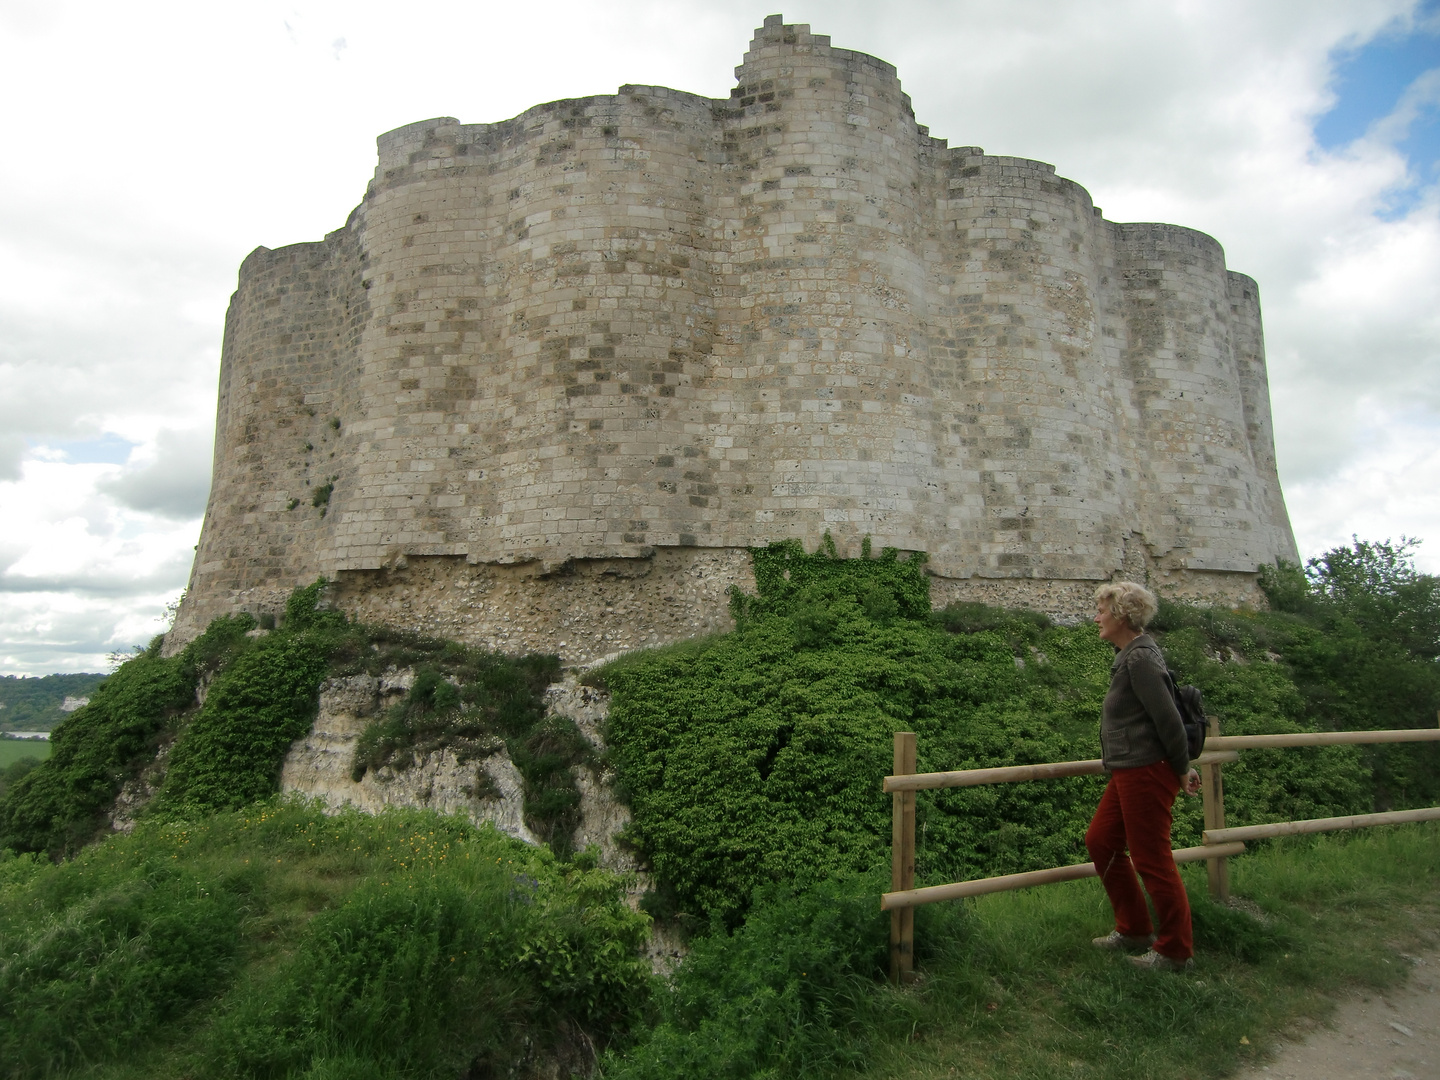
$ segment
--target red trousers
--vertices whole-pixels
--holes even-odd
[[[1131,938],[1151,935],[1152,921],[1136,874],[1137,870],[1154,905],[1159,927],[1154,951],[1180,962],[1193,956],[1191,915],[1186,894],[1171,853],[1172,806],[1182,784],[1166,761],[1142,767],[1114,770],[1085,836],[1086,845],[1114,910],[1118,932]]]

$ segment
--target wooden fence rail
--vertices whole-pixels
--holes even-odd
[[[891,977],[897,983],[913,978],[914,908],[924,904],[1095,876],[1094,864],[1086,863],[915,889],[915,804],[918,791],[1100,774],[1104,771],[1100,760],[1091,760],[916,774],[916,734],[902,731],[894,736],[893,774],[885,777],[881,788],[892,795],[892,890],[881,897],[881,909],[891,911]],[[1203,845],[1174,851],[1176,863],[1207,861],[1210,891],[1218,900],[1229,898],[1228,857],[1244,852],[1245,841],[1280,836],[1440,819],[1440,807],[1353,816],[1226,828],[1221,765],[1238,760],[1240,750],[1296,747],[1440,741],[1440,728],[1237,736],[1219,736],[1217,722],[1212,718],[1205,752],[1192,763],[1200,767],[1204,824]]]
[[[1434,820],[1440,820],[1440,807],[1287,822],[1205,830],[1202,837],[1204,845],[1212,845],[1289,835],[1293,835]]]
[[[886,793],[972,786],[1100,774],[1105,771],[1100,759],[1078,761],[927,773],[898,774],[884,777],[882,788]],[[1239,756],[1238,751],[1205,752],[1194,764],[1205,764],[1237,761]]]
[[[1098,876],[1094,863],[1087,863],[929,887],[882,895],[882,910],[891,910],[1021,888]],[[1238,855],[1244,851],[1244,842],[1228,842],[1173,850],[1176,863],[1194,862],[1220,856]]]

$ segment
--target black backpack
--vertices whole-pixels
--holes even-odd
[[[1204,711],[1201,691],[1193,685],[1179,686],[1171,672],[1166,668],[1166,682],[1183,723],[1187,739],[1188,756],[1192,761],[1201,755],[1208,731],[1208,722]]]

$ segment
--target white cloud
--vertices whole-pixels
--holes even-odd
[[[136,644],[143,645],[165,629],[164,607],[174,594],[156,593],[119,600],[82,596],[62,591],[29,593],[7,596],[7,602],[0,606],[0,668],[11,674],[46,674],[56,672],[107,672],[111,653],[129,653]]]
[[[61,453],[40,447],[24,460],[21,481],[0,484],[0,591],[0,665],[7,673],[42,674],[53,671],[104,670],[104,654],[146,642],[163,628],[163,608],[183,587],[199,528],[198,516],[179,522],[148,513],[137,513],[99,494],[99,486],[126,476],[126,467],[101,463],[70,464]]]
[[[1392,112],[1375,123],[1367,133],[1367,139],[1383,145],[1393,146],[1407,138],[1413,125],[1425,111],[1440,105],[1440,67],[1426,72],[1416,79],[1403,93]]]
[[[106,464],[73,464],[33,457],[24,461],[22,481],[0,484],[0,516],[7,524],[0,542],[0,593],[66,590],[100,596],[136,596],[165,590],[172,581],[183,580],[198,531],[198,516],[179,523],[145,513],[134,513],[96,494],[99,484],[123,475],[122,467]]]
[[[97,484],[97,490],[113,497],[122,507],[180,521],[192,521],[203,516],[210,486],[213,442],[213,430],[195,429],[184,431],[162,429],[156,435],[155,444],[134,460],[134,466],[113,477],[101,478]]]
[[[1440,424],[1433,415],[1419,410],[1407,412],[1382,411],[1371,407],[1365,409],[1366,422],[1358,429],[1356,451],[1335,473],[1293,485],[1288,493],[1296,530],[1311,539],[1311,554],[1349,543],[1353,534],[1365,539],[1398,539],[1403,534],[1428,539],[1416,555],[1417,566],[1429,573],[1440,573]]]
[[[1,668],[18,671],[74,670],[70,656],[91,655],[118,633],[143,641],[162,605],[184,584],[200,501],[225,308],[240,261],[250,249],[317,239],[343,222],[373,171],[376,134],[423,117],[452,114],[467,122],[502,120],[540,102],[649,82],[722,97],[763,10],[717,0],[557,1],[543,11],[493,2],[418,2],[405,8],[353,1],[208,5],[152,0],[130,5],[77,0],[0,5],[0,106],[11,151],[0,177],[0,607]],[[1279,460],[1302,553],[1312,554],[1349,536],[1431,535],[1421,562],[1440,570],[1440,531],[1427,501],[1440,439],[1440,203],[1396,147],[1434,87],[1417,83],[1389,117],[1340,153],[1316,146],[1313,124],[1334,102],[1333,57],[1413,18],[1411,0],[1059,0],[833,1],[781,9],[835,42],[895,62],[921,122],[953,143],[1045,160],[1089,189],[1111,220],[1165,220],[1210,232],[1225,246],[1231,267],[1258,278],[1266,321]],[[140,444],[126,466],[68,465],[23,449],[108,432]],[[1414,203],[1393,214],[1399,191]]]

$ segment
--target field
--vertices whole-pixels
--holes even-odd
[[[47,740],[23,740],[0,738],[0,769],[4,769],[16,761],[28,757],[44,760],[50,756],[51,746]]]

